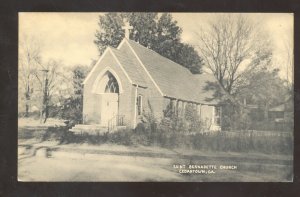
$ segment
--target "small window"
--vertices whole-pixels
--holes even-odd
[[[138,115],[141,115],[142,113],[142,95],[138,95],[137,100],[137,105]]]
[[[220,125],[221,123],[221,107],[219,106],[215,106],[214,109],[214,122],[216,125]]]

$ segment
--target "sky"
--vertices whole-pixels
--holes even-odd
[[[37,13],[23,12],[19,14],[19,38],[26,35],[38,40],[42,47],[42,59],[45,61],[52,59],[61,60],[66,66],[83,65],[90,65],[92,60],[96,60],[99,58],[97,48],[94,42],[96,30],[99,28],[98,23],[98,18],[101,13],[54,13]],[[284,62],[284,52],[286,40],[293,41],[293,14],[287,13],[257,13],[249,14],[248,12],[247,16],[252,20],[259,23],[268,34],[273,42],[275,48],[274,53],[275,58],[280,62]],[[194,44],[194,33],[192,32],[199,31],[199,26],[204,26],[217,14],[209,13],[172,13],[173,18],[176,20],[183,31],[182,36],[182,41],[187,43]]]

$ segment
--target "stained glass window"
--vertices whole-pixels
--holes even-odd
[[[109,79],[105,87],[105,93],[119,93],[119,87],[117,81],[114,76],[110,73],[107,74]]]

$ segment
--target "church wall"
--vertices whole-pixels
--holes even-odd
[[[125,116],[125,124],[132,128],[134,121],[133,122],[134,116],[134,109],[135,101],[134,103],[135,97],[135,88],[131,83],[130,86],[127,91],[120,95],[119,110],[119,114]]]
[[[156,97],[153,96],[149,98],[149,102],[151,105],[153,109],[154,113],[154,115],[159,122],[163,117],[163,100],[164,98],[162,96]]]
[[[161,95],[154,86],[152,88],[151,83],[148,88],[138,88],[138,95],[142,95],[142,114],[147,114],[152,113],[158,121],[160,121],[161,118],[163,113],[162,114],[163,108],[163,98]],[[137,123],[139,122],[141,117],[143,116],[137,116]],[[152,112],[151,113],[150,107],[152,110]]]
[[[200,119],[203,124],[203,126],[208,128],[209,129],[213,121],[214,111],[214,107],[216,106],[204,105],[202,103],[202,105],[179,100],[167,98],[164,98],[163,105],[163,110],[167,109],[168,106],[169,108],[172,101],[172,104],[174,112],[179,113],[179,115],[184,116],[185,112],[185,109],[187,105],[191,104],[195,110],[197,110],[198,115],[200,115]]]
[[[143,79],[147,85],[147,87],[138,87],[137,94],[138,95],[142,95],[143,99],[142,100],[143,111],[142,113],[146,114],[150,112],[149,105],[152,107],[153,114],[158,121],[162,118],[163,112],[163,105],[164,99],[163,97],[151,79],[148,75],[147,73],[141,65],[141,69],[138,71],[143,72],[143,76],[148,76],[144,78]],[[119,50],[121,51],[128,52],[132,52],[128,45],[124,44]],[[135,88],[137,87],[133,87],[132,96],[132,103],[136,104],[135,97]],[[140,116],[136,115],[136,125],[140,121],[142,116]],[[132,117],[134,117],[134,107],[133,110]]]
[[[210,126],[212,122],[213,114],[213,110],[214,106],[204,105],[202,105],[201,108],[201,120],[204,124],[205,126],[210,127]]]
[[[101,103],[101,94],[92,93],[92,89],[95,81],[100,73],[109,66],[109,67],[115,71],[119,78],[122,84],[123,92],[119,94],[119,115],[125,115],[125,123],[130,124],[132,123],[132,113],[133,109],[132,104],[133,106],[132,97],[132,90],[133,88],[128,79],[124,73],[120,68],[115,60],[111,54],[107,53],[100,63],[96,65],[96,68],[87,82],[85,83],[84,88],[83,114],[84,120],[84,124],[100,124],[101,114],[100,115],[101,109],[100,111]]]
[[[100,110],[95,110],[98,108],[98,104],[101,103],[101,96],[96,94],[90,94],[86,89],[86,87],[84,91],[83,108],[83,120],[84,124],[97,124],[101,123],[99,122],[101,117]],[[88,85],[87,87],[89,87]]]

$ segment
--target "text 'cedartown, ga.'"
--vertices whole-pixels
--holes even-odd
[[[183,164],[174,164],[172,168],[177,169],[180,174],[215,174],[217,170],[237,170],[237,165],[219,165],[201,164],[202,165],[191,164],[187,165]]]

